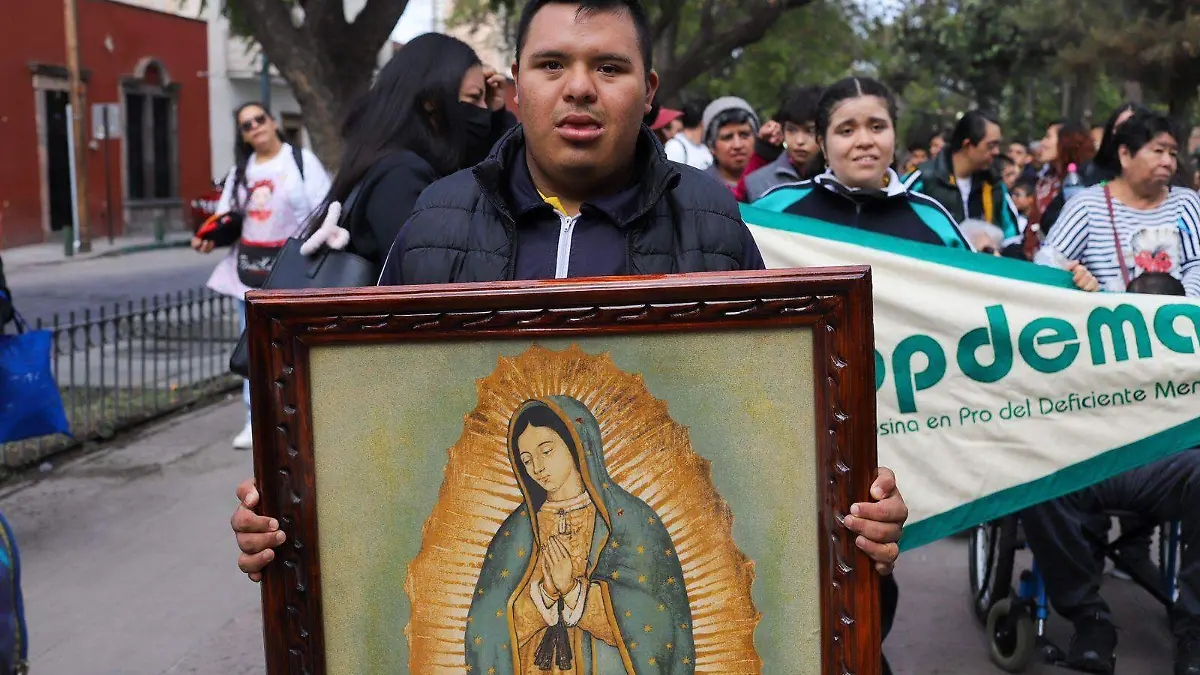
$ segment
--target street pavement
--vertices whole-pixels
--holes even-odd
[[[31,485],[17,486],[0,500],[0,506],[14,527],[22,554],[24,591],[30,634],[32,672],[38,675],[256,674],[264,672],[258,590],[237,570],[228,519],[236,504],[234,486],[253,472],[251,453],[232,451],[230,441],[244,423],[240,400],[217,405],[150,427],[124,443],[65,464]]]
[[[64,259],[60,251],[49,251],[43,246],[23,247],[1,252],[5,275],[18,309],[31,325],[40,318],[48,324],[56,312],[64,323],[70,311],[77,311],[81,320],[84,309],[95,311],[103,304],[111,311],[113,303],[119,303],[124,310],[128,301],[140,302],[142,298],[169,295],[201,289],[224,252],[202,255],[182,246],[121,254],[117,247],[103,252],[108,254],[76,259]]]
[[[258,675],[265,674],[258,589],[238,572],[228,520],[236,504],[233,488],[252,473],[251,453],[232,451],[230,441],[243,424],[240,401],[231,400],[159,423],[105,449],[59,466],[34,481],[5,486],[0,507],[13,524],[21,549],[33,671],[36,675]],[[966,542],[953,538],[906,554],[900,564],[901,605],[896,625],[885,649],[897,675],[994,675],[1002,672],[989,663],[983,633],[968,611]],[[1122,628],[1117,673],[1144,675],[1170,674],[1171,645],[1162,608],[1127,582],[1108,580],[1104,589]],[[1063,620],[1051,622],[1051,636],[1065,645],[1069,635]],[[1064,672],[1041,666],[1028,670],[1036,675]]]
[[[966,539],[947,539],[904,554],[896,574],[901,591],[897,620],[884,648],[895,673],[910,675],[1001,675],[1005,672],[989,663],[985,630],[975,620],[969,605],[968,576],[968,545]],[[1119,629],[1116,675],[1169,675],[1172,671],[1173,642],[1169,634],[1165,609],[1150,596],[1132,583],[1107,577],[1101,592],[1113,610]],[[1048,623],[1048,636],[1057,645],[1066,650],[1071,636],[1070,623],[1053,615]],[[1068,675],[1073,672],[1038,663],[1025,671],[1030,675]],[[1026,553],[1018,557],[1017,571],[1028,569],[1032,560]]]

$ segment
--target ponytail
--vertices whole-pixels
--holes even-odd
[[[894,95],[884,84],[872,78],[862,77],[848,77],[831,85],[824,90],[817,105],[816,124],[816,134],[820,149],[811,160],[807,168],[813,175],[823,172],[828,165],[825,149],[825,144],[833,112],[845,101],[863,97],[876,97],[885,101],[888,114],[894,126],[897,115],[897,106]],[[893,156],[893,166],[896,158]]]

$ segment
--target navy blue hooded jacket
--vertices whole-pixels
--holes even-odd
[[[383,269],[379,285],[465,282],[764,269],[762,258],[729,190],[714,189],[711,178],[694,169],[668,161],[653,134],[643,127],[637,146],[634,177],[626,188],[616,194],[583,203],[579,215],[571,219],[555,210],[539,195],[528,170],[523,128],[517,125],[496,146],[486,161],[434,183],[422,193],[410,218],[400,230]]]

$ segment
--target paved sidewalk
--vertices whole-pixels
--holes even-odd
[[[259,591],[235,567],[236,550],[227,522],[236,504],[233,492],[237,482],[253,474],[251,453],[232,451],[229,442],[242,425],[241,400],[232,400],[152,426],[125,442],[59,467],[38,482],[8,487],[0,497],[0,507],[13,524],[21,549],[34,675],[261,675],[265,673]],[[900,613],[886,649],[897,675],[1003,675],[988,660],[984,635],[967,610],[967,553],[965,541],[951,538],[905,554],[898,572],[901,589]],[[1121,630],[1117,673],[1154,675],[1171,673],[1172,646],[1163,609],[1130,583],[1106,580],[1103,593],[1111,602]],[[1051,624],[1052,637],[1065,645],[1070,627],[1057,617]],[[1034,665],[1029,675],[1052,675],[1067,672]]]
[[[190,241],[190,234],[185,232],[171,232],[166,234],[164,241],[159,242],[151,236],[138,236],[118,237],[110,244],[107,238],[94,239],[92,243],[92,251],[67,257],[62,242],[53,242],[17,247],[0,251],[0,256],[3,260],[6,275],[11,275],[13,271],[28,267],[51,265],[58,265],[165,248],[187,247]]]
[[[253,474],[251,454],[232,450],[229,442],[244,423],[239,399],[194,412],[146,429],[141,435],[121,445],[64,465],[37,483],[11,488],[0,500],[0,506],[13,525],[22,552],[23,580],[30,633],[32,672],[41,675],[259,674],[265,672],[258,587],[244,579],[235,566],[236,549],[227,522],[236,502],[233,492],[237,482]]]
[[[896,675],[1004,675],[1004,671],[989,662],[985,630],[975,619],[969,607],[968,574],[968,545],[966,540],[950,538],[907,553],[902,558],[896,575],[900,586],[900,601],[896,621],[884,649]],[[1166,610],[1146,593],[1132,583],[1105,576],[1101,593],[1112,608],[1119,633],[1116,675],[1169,675],[1172,671],[1174,641],[1168,632]],[[1048,636],[1064,650],[1071,640],[1071,624],[1054,614],[1048,625]],[[1025,675],[1073,675],[1071,671],[1039,663],[1034,660]],[[1018,556],[1017,571],[1030,568],[1031,559],[1026,552]]]

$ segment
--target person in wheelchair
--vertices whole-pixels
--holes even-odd
[[[1192,449],[1124,473],[1077,492],[1027,509],[1021,515],[1027,541],[1041,570],[1048,595],[1056,611],[1074,624],[1075,631],[1066,656],[1066,666],[1086,672],[1111,675],[1118,636],[1110,609],[1099,593],[1105,559],[1096,555],[1094,522],[1096,515],[1111,511],[1129,512],[1156,522],[1181,520],[1183,550],[1179,575],[1178,597],[1170,609],[1171,626],[1177,645],[1174,675],[1200,675],[1200,449]]]

